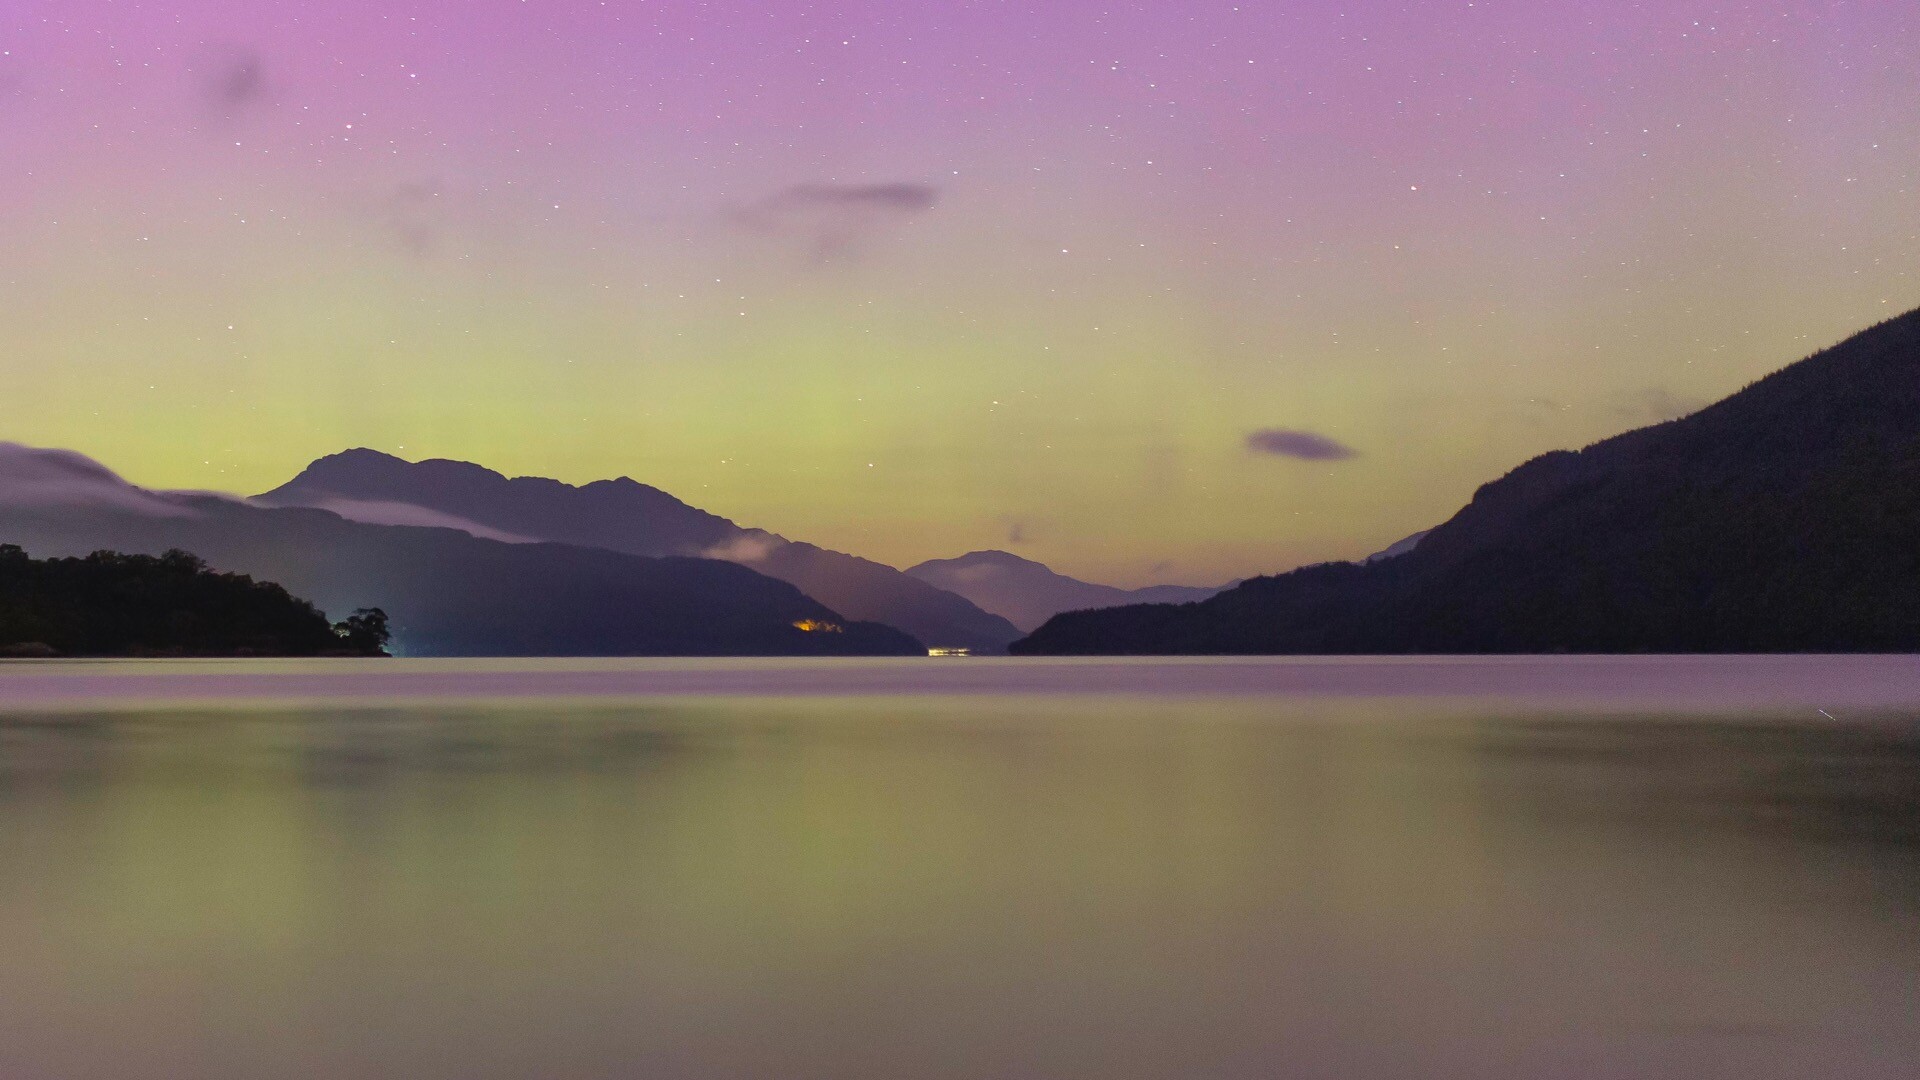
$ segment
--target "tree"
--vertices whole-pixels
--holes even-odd
[[[197,575],[207,571],[208,567],[204,560],[193,554],[175,547],[163,553],[158,560],[161,565],[171,570],[191,575]]]
[[[357,609],[346,619],[334,625],[334,631],[353,651],[370,656],[384,656],[391,639],[389,617],[382,609],[376,607]]]
[[[193,555],[177,550],[158,557],[100,550],[82,558],[31,559],[16,545],[0,545],[0,648],[13,655],[120,656],[316,656],[342,653],[341,638],[319,610],[278,585],[235,574],[214,572]]]

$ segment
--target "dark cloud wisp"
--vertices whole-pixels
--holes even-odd
[[[403,183],[389,190],[374,209],[375,215],[399,249],[413,256],[425,256],[433,253],[438,246],[441,232],[438,213],[441,197],[440,181],[431,179],[426,181]]]
[[[1663,387],[1653,387],[1623,397],[1615,404],[1614,413],[1624,419],[1645,423],[1657,423],[1684,417],[1700,410],[1710,403],[1707,399],[1676,394]]]
[[[931,185],[908,182],[896,182],[883,184],[849,185],[806,183],[793,186],[759,203],[762,210],[788,213],[812,209],[886,213],[907,215],[932,209],[938,201],[940,191]]]
[[[1313,432],[1285,429],[1262,429],[1248,434],[1245,439],[1246,448],[1252,453],[1314,461],[1334,461],[1351,459],[1358,456],[1358,452],[1328,437]]]
[[[265,101],[272,90],[264,57],[256,50],[244,47],[231,46],[207,49],[197,58],[190,70],[194,88],[206,106],[217,114],[232,116]]]
[[[800,242],[815,260],[825,262],[857,256],[874,237],[936,207],[941,191],[933,185],[909,182],[850,185],[812,182],[794,185],[733,212],[732,217],[738,224],[761,235]]]

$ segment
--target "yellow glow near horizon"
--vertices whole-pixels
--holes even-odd
[[[1613,9],[1569,38],[1552,4],[1522,5],[1502,35],[1458,35],[1457,12],[1234,14],[1235,66],[1190,36],[1198,15],[1143,8],[1119,39],[1063,15],[1040,58],[1025,37],[977,42],[992,64],[957,64],[919,11],[903,13],[897,50],[927,62],[821,69],[790,25],[743,37],[703,8],[672,51],[633,29],[665,13],[555,10],[478,0],[469,22],[401,36],[371,0],[239,10],[197,2],[23,27],[0,63],[0,133],[12,165],[0,188],[10,267],[0,278],[0,438],[85,452],[143,485],[260,492],[317,458],[355,445],[579,482],[625,474],[743,523],[898,565],[1000,546],[1094,581],[1208,583],[1369,552],[1449,516],[1480,485],[1542,450],[1580,445],[1713,398],[1920,301],[1920,218],[1909,80],[1920,15],[1894,4],[1788,27],[1721,11],[1711,37],[1683,33],[1680,9]],[[268,92],[229,102],[198,81],[205,41],[244,32]],[[1352,447],[1343,461],[1251,454],[1248,434],[1278,427]],[[1059,79],[1054,60],[1091,49],[1116,61],[1099,80]],[[1357,33],[1394,61],[1355,67],[1344,45]],[[536,32],[569,61],[506,48]],[[1843,42],[1872,44],[1851,66],[1831,60]],[[689,60],[727,78],[683,78]]]

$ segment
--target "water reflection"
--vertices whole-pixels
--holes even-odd
[[[0,1076],[629,1077],[1905,1077],[1920,1073],[1915,896],[1920,735],[1898,710],[1817,727],[1779,717],[1481,714],[1455,700],[1268,696],[1138,700],[969,694],[341,708],[74,712],[0,720]]]
[[[1566,718],[1528,723],[1488,721],[1479,725],[1478,751],[1499,759],[1501,780],[1540,813],[1621,819],[1652,828],[1706,828],[1718,825],[1744,830],[1782,830],[1816,839],[1855,838],[1920,849],[1920,723],[1909,713],[1891,713],[1842,722],[1812,723],[1774,719]]]

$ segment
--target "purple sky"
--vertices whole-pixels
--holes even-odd
[[[1694,407],[1870,322],[1920,304],[1920,5],[1909,2],[987,3],[128,2],[11,0],[0,16],[0,221],[10,256],[0,275],[0,438],[79,449],[152,486],[264,490],[317,455],[356,445],[578,480],[629,473],[738,520],[902,564],[994,545],[1108,581],[1212,580],[1367,552],[1447,516],[1480,484],[1540,450],[1581,443]],[[1250,435],[1295,432],[1354,450],[1351,457],[1248,453]]]

